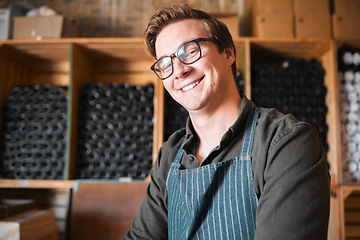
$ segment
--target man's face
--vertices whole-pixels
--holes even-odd
[[[217,47],[214,42],[203,41],[205,42],[199,42],[202,54],[200,59],[194,63],[187,65],[183,64],[174,56],[173,63],[174,70],[171,76],[163,81],[164,86],[172,97],[191,113],[197,111],[210,111],[218,107],[229,92],[229,88],[234,86],[234,82],[232,73],[231,66],[235,59],[232,49],[227,49],[220,54]],[[178,48],[185,43],[198,38],[208,38],[208,35],[203,26],[200,20],[190,19],[168,24],[160,33],[157,38],[155,45],[157,60],[165,56],[169,56],[177,51]]]

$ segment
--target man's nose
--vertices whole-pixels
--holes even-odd
[[[187,75],[191,70],[192,67],[183,63],[176,57],[175,56],[172,60],[173,68],[173,73],[175,77],[176,78],[180,78]]]

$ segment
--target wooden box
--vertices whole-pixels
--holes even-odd
[[[347,14],[333,14],[332,17],[332,27],[333,35],[334,39],[360,39],[360,29],[358,24],[360,20],[360,14],[349,13]]]
[[[329,2],[326,0],[317,1],[305,0],[295,0],[294,3],[295,28],[295,37],[299,37],[306,38],[304,37],[317,38],[331,38],[331,19],[330,15]]]
[[[258,14],[253,17],[253,36],[260,37],[266,37],[264,38],[273,37],[283,37],[288,38],[294,36],[293,19],[293,15],[289,14],[285,14],[283,15],[278,13],[274,14],[270,13],[271,14]]]
[[[63,16],[59,15],[55,16],[29,17],[15,17],[14,20],[13,39],[37,39],[58,38],[79,37],[79,33],[74,23],[69,20]]]

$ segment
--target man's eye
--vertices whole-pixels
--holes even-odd
[[[160,71],[165,71],[169,69],[171,69],[171,64],[172,66],[171,60],[167,59],[165,59],[161,61],[158,66],[160,67],[158,68],[162,70]]]
[[[190,57],[196,55],[198,51],[197,49],[192,49],[189,51],[188,52],[186,55],[186,57]]]

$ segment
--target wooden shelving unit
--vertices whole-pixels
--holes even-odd
[[[77,39],[33,40],[10,40],[0,42],[0,106],[3,106],[14,85],[48,84],[68,87],[68,95],[70,99],[68,112],[67,129],[68,140],[66,148],[66,167],[63,180],[24,180],[0,179],[0,188],[19,189],[23,188],[44,189],[72,189],[75,181],[74,176],[75,168],[77,128],[77,114],[79,107],[77,99],[81,85],[87,82],[95,83],[100,82],[104,84],[114,82],[120,83],[124,82],[143,85],[149,83],[154,84],[154,102],[153,158],[155,162],[158,150],[163,143],[164,109],[164,90],[162,84],[149,69],[154,60],[144,52],[143,38],[75,38]],[[307,59],[315,58],[319,61],[326,72],[324,83],[327,89],[326,102],[328,109],[326,117],[328,128],[327,141],[329,145],[328,159],[332,181],[331,215],[330,219],[329,239],[344,239],[351,236],[360,237],[360,233],[344,223],[350,215],[346,213],[347,199],[354,199],[360,190],[360,186],[355,184],[342,183],[341,151],[339,113],[339,101],[337,69],[337,49],[344,43],[328,39],[318,39],[248,38],[238,37],[234,39],[237,52],[237,60],[238,68],[245,80],[245,94],[251,98],[251,54],[256,53],[265,54],[283,57],[297,57]],[[2,124],[2,119],[0,115],[0,127]]]

